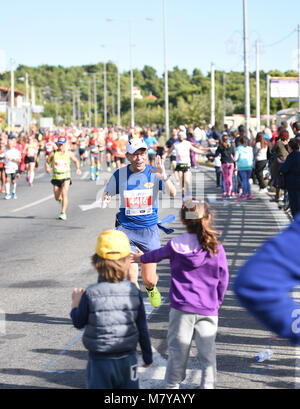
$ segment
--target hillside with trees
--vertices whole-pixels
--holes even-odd
[[[78,103],[78,94],[80,89],[80,105],[81,121],[84,126],[88,119],[88,82],[90,81],[90,87],[92,119],[94,116],[94,77],[96,73],[97,116],[98,124],[103,124],[104,98],[104,63],[99,64],[70,67],[44,65],[36,67],[32,67],[21,65],[15,70],[15,88],[25,93],[25,74],[29,74],[29,82],[34,84],[37,105],[44,105],[44,116],[57,117],[60,124],[72,124],[73,92],[76,96],[76,107]],[[204,75],[197,67],[190,75],[187,70],[175,67],[169,73],[169,81],[170,125],[204,123],[210,123],[210,74]],[[156,71],[153,67],[147,65],[141,70],[134,69],[134,86],[141,90],[142,99],[135,99],[135,120],[139,125],[158,124],[164,124],[164,77],[159,77]],[[244,74],[240,72],[228,72],[216,71],[216,126],[222,126],[224,107],[224,94],[226,103],[226,115],[244,114]],[[118,72],[115,64],[109,61],[106,65],[107,75],[107,102],[108,124],[117,124],[117,82]],[[130,72],[121,72],[120,77],[121,101],[121,125],[130,125]],[[294,71],[285,72],[273,71],[267,73],[261,71],[261,113],[266,114],[266,82],[267,74],[274,76],[298,76]],[[297,104],[284,99],[271,98],[271,114],[275,113],[281,109],[293,107]],[[256,115],[256,72],[250,74],[251,115]],[[0,86],[10,87],[10,72],[5,72],[0,77]],[[157,99],[145,98],[150,95],[154,95]],[[224,92],[224,73],[226,87]]]

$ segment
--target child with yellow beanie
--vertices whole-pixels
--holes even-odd
[[[85,290],[74,288],[72,296],[72,309],[70,314],[74,326],[79,329],[85,328],[83,336],[83,343],[89,352],[87,371],[87,389],[138,389],[139,385],[136,352],[137,342],[141,347],[143,359],[146,367],[152,363],[152,352],[142,295],[141,291],[126,278],[130,265],[130,246],[128,238],[123,232],[115,230],[108,230],[99,235],[95,253],[92,257],[92,264],[98,273],[98,282],[90,286]]]

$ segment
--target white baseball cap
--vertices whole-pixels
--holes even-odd
[[[148,148],[146,144],[143,139],[137,138],[132,138],[127,144],[126,148],[126,152],[130,154],[134,154],[137,150],[141,149],[145,149],[148,150]]]

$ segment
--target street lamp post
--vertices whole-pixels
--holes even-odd
[[[247,4],[247,0],[243,0],[244,18],[244,70],[245,92],[245,121],[246,135],[249,139],[250,112],[250,95],[249,72],[249,67],[248,44],[248,25]]]
[[[93,74],[94,88],[94,127],[96,128],[98,127],[97,114],[97,91],[96,87],[97,81],[97,74],[95,73]]]
[[[256,107],[257,127],[257,132],[259,132],[261,127],[261,123],[260,106],[260,73],[259,54],[259,42],[257,39],[256,44]]]
[[[14,89],[14,60],[12,59],[10,60],[11,66],[11,83],[10,102],[10,107],[11,105],[10,115],[8,115],[9,119],[9,124],[13,129],[14,125]]]
[[[164,0],[164,12],[163,10],[164,18],[164,63],[165,79],[164,77],[165,83],[165,126],[166,138],[168,141],[170,132],[169,129],[169,103],[168,82],[168,65],[167,44],[167,2],[168,1]]]

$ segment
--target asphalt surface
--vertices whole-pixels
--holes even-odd
[[[116,208],[101,210],[97,205],[101,189],[110,175],[105,172],[101,173],[101,184],[89,180],[88,166],[82,167],[82,176],[75,176],[74,168],[69,198],[68,221],[57,220],[61,207],[53,200],[50,176],[46,174],[41,164],[34,184],[30,189],[23,175],[18,183],[16,200],[0,200],[0,234],[1,256],[0,285],[0,389],[25,388],[85,388],[85,373],[87,354],[81,342],[82,333],[74,328],[69,317],[73,287],[85,287],[97,281],[97,276],[90,264],[90,258],[94,252],[97,237],[99,233],[114,226]],[[227,293],[219,315],[219,327],[217,342],[218,389],[293,389],[299,387],[298,349],[267,331],[239,305],[231,288],[233,280],[238,269],[266,239],[277,233],[289,223],[289,219],[274,203],[270,203],[267,194],[259,194],[253,186],[254,198],[248,201],[223,200],[215,186],[214,169],[203,167],[194,173],[196,182],[194,188],[196,196],[202,195],[201,181],[204,180],[204,195],[214,213],[214,222],[227,253],[231,279]],[[154,363],[149,369],[140,368],[140,387],[147,389],[163,389],[163,379],[168,355],[166,339],[168,323],[169,301],[168,296],[170,273],[168,261],[158,265],[159,287],[164,301],[158,310],[152,310],[145,295],[145,301],[154,356]],[[160,211],[161,218],[174,213],[178,218],[170,226],[176,230],[171,236],[162,235],[162,244],[185,230],[178,219],[180,194],[175,201],[165,200]],[[197,388],[201,375],[194,345],[193,347],[183,388]],[[254,359],[255,354],[269,347],[274,352],[271,360],[258,364]]]

